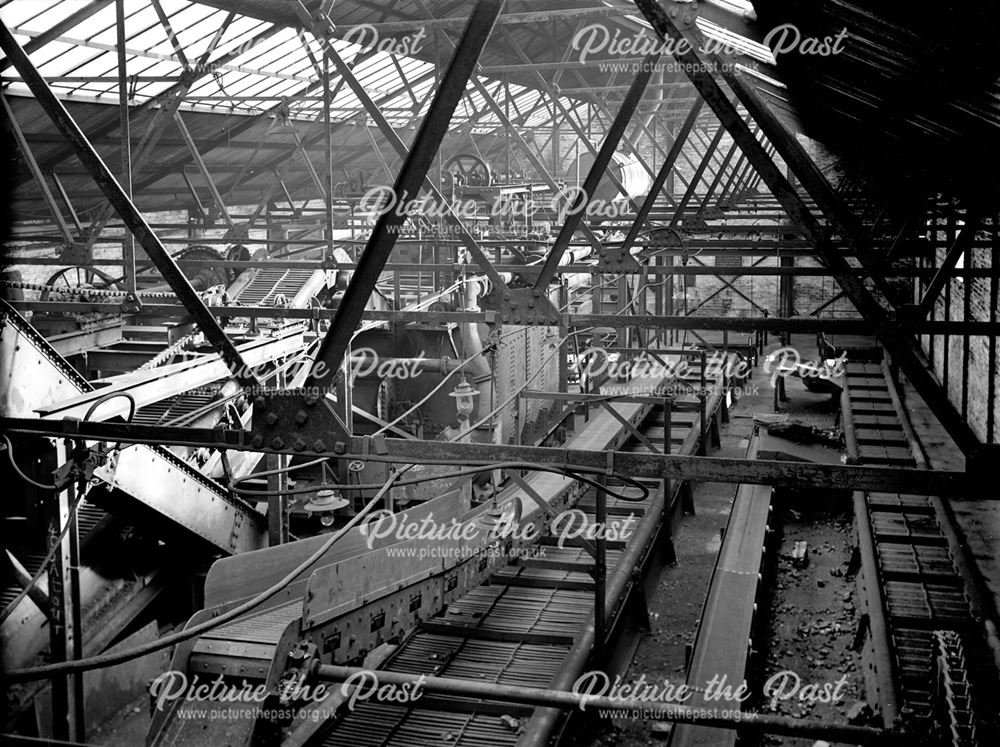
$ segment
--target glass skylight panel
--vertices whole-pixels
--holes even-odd
[[[30,22],[34,19],[47,13],[53,8],[58,5],[64,6],[59,18],[76,11],[85,4],[84,0],[70,0],[70,2],[62,2],[55,0],[32,2],[25,0],[15,0],[0,7],[0,16],[8,27],[16,27]]]

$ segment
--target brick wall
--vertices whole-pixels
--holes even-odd
[[[922,347],[932,362],[936,374],[945,386],[950,400],[963,416],[980,439],[990,442],[998,442],[997,431],[1000,426],[1000,396],[993,403],[994,433],[988,433],[990,361],[990,338],[983,336],[968,336],[969,354],[965,356],[966,337],[960,336],[925,336],[921,338]],[[952,279],[939,296],[930,317],[936,320],[968,318],[973,321],[990,321],[991,302],[990,281],[986,278]],[[967,267],[990,267],[990,249],[983,247],[965,253],[964,262]],[[935,266],[939,266],[947,252],[943,247],[937,250]],[[992,375],[1000,383],[1000,362],[995,361]],[[966,318],[966,297],[968,292],[968,314]],[[989,239],[981,232],[979,236]]]

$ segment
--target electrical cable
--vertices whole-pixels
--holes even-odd
[[[73,520],[80,504],[83,500],[82,490],[69,509],[67,520],[60,533],[44,558],[38,570],[19,593],[4,609],[0,615],[0,623],[7,619],[16,609],[19,604],[30,592],[44,573],[61,546],[69,529],[73,524]]]
[[[451,377],[483,353],[480,352],[464,360],[461,364],[451,371],[447,373],[437,385],[420,400],[392,421],[385,424],[376,431],[373,435],[377,436],[392,428],[425,403],[444,386]]]
[[[85,421],[89,420],[96,409],[102,404],[113,399],[120,397],[126,399],[130,404],[129,414],[125,422],[130,422],[133,420],[137,407],[134,397],[129,393],[122,391],[108,393],[102,396],[92,403],[83,417]]]
[[[77,510],[84,497],[82,489],[69,510],[67,520],[55,542],[49,550],[42,562],[38,570],[17,596],[4,609],[0,616],[0,624],[11,614],[36,584],[54,557],[73,522]],[[112,392],[103,396],[91,404],[82,420],[89,420],[95,410],[103,403],[117,397],[123,397],[131,403],[127,421],[132,422],[136,409],[136,403],[133,396],[124,392]],[[41,489],[56,491],[61,487],[54,485],[48,486],[35,481],[23,473],[14,461],[12,444],[7,434],[1,434],[6,444],[8,456],[11,464],[18,476],[30,484]]]
[[[312,554],[277,582],[247,601],[216,617],[146,644],[124,651],[31,668],[8,670],[4,676],[8,682],[24,682],[104,668],[135,659],[202,635],[223,625],[251,611],[279,593],[326,553],[332,546],[374,509],[383,496],[393,485],[399,473],[390,476],[379,492],[340,529],[335,532]]]
[[[597,482],[583,476],[579,471],[566,468],[528,462],[500,462],[443,473],[436,473],[406,480],[396,480],[394,487],[418,484],[439,479],[461,477],[501,469],[540,471],[566,475],[597,488]],[[259,477],[267,473],[256,473],[233,481],[229,487],[240,495],[267,496],[278,494],[283,495],[295,495],[311,493],[323,489],[346,490],[368,490],[380,488],[382,483],[353,484],[337,483],[320,483],[301,488],[297,488],[283,491],[258,490],[234,487],[252,478]],[[649,494],[648,488],[638,481],[628,477],[620,476],[621,481],[643,491],[642,498],[635,498],[604,488],[609,495],[615,498],[628,501],[644,500]],[[307,465],[296,465],[300,467]]]
[[[545,366],[559,351],[564,343],[573,337],[592,331],[596,327],[588,327],[570,333],[561,339],[554,349],[540,364],[538,368],[513,394],[475,423],[455,436],[452,440],[456,440],[473,432],[488,421],[511,402],[538,376],[545,370]]]
[[[429,393],[394,420],[384,425],[372,435],[380,435],[395,426],[430,399],[433,395],[437,393],[450,378],[478,357],[485,354],[485,350],[479,352],[463,361],[460,365],[444,376],[442,380]],[[520,331],[503,334],[498,338],[498,342],[506,338],[520,333]],[[485,277],[478,280],[488,280]]]
[[[0,434],[6,443],[8,459],[12,467],[16,473],[22,480],[39,489],[51,491],[56,491],[60,488],[55,485],[46,485],[38,482],[26,475],[19,467],[16,463],[13,456],[13,449],[12,444],[6,433]]]

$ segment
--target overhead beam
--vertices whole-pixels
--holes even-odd
[[[401,438],[379,439],[380,452],[373,451],[370,437],[353,436],[345,443],[346,453],[318,452],[332,457],[370,459],[378,452],[383,460],[404,463],[431,463],[443,461],[466,465],[486,465],[501,462],[526,462],[564,467],[606,470],[638,479],[668,479],[713,482],[762,484],[793,488],[822,487],[852,490],[950,496],[961,499],[1000,500],[1000,496],[979,475],[965,471],[816,463],[763,459],[755,460],[640,452],[598,451],[545,447],[432,441]],[[0,425],[7,433],[82,438],[87,440],[201,446],[230,449],[297,454],[291,446],[281,449],[251,447],[251,432],[241,430],[153,426],[76,420],[56,421],[33,418],[0,418]]]
[[[823,332],[841,334],[874,335],[875,329],[871,323],[861,318],[759,317],[592,314],[558,314],[558,324],[563,326],[624,328],[633,327],[743,331],[767,330],[773,332],[788,331],[806,333]],[[448,312],[393,310],[363,310],[360,318],[366,321],[385,321],[431,323],[496,323],[498,319],[494,311],[454,311]],[[326,309],[297,309],[266,306],[210,306],[208,310],[220,316],[254,318],[297,319],[333,319],[337,311]],[[922,321],[915,328],[920,334],[987,336],[1000,335],[1000,322]],[[56,312],[95,312],[114,313],[120,310],[119,304],[92,302],[32,301],[10,300],[9,304],[19,309]],[[184,307],[177,304],[151,304],[143,305],[143,313],[184,317]],[[556,322],[530,320],[524,323],[554,326]]]

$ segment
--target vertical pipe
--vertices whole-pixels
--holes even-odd
[[[559,330],[559,335],[560,341],[565,340],[569,333],[569,327],[566,321],[566,317],[565,313],[569,306],[569,290],[568,283],[565,277],[561,277],[559,281],[558,292],[558,307],[561,313],[560,317],[562,321]],[[558,392],[568,392],[568,349],[561,352],[558,359]],[[572,407],[574,405],[570,404],[566,406]]]
[[[283,543],[285,538],[285,497],[282,493],[286,485],[285,474],[274,474],[267,476],[268,501],[267,517],[268,521],[268,544],[272,547]],[[267,454],[265,463],[268,471],[283,468],[287,457],[276,454]]]
[[[598,484],[595,497],[595,518],[598,530],[595,545],[594,595],[595,633],[594,651],[595,657],[599,660],[602,654],[606,638],[606,590],[607,568],[606,545],[607,510],[606,475],[600,473],[596,480]]]
[[[48,527],[50,550],[65,528],[65,533],[48,569],[48,591],[50,603],[50,645],[53,663],[83,658],[81,634],[81,618],[79,576],[79,542],[75,510],[70,510],[76,499],[74,487],[70,484],[66,489],[58,492],[52,499]],[[52,694],[53,732],[55,737],[80,742],[85,741],[82,673],[53,677]],[[72,451],[72,441],[57,441],[56,450],[58,464],[64,464]]]
[[[128,90],[124,0],[116,0],[116,19],[117,43],[119,99],[119,125],[121,144],[121,185],[127,197],[132,199],[132,177],[130,127],[128,101]],[[136,288],[135,245],[133,233],[124,230],[123,249],[124,274],[126,290],[134,292]]]
[[[663,446],[663,454],[670,455],[672,446],[671,441],[671,423],[672,419],[671,406],[671,397],[666,393],[663,398],[664,425]]]
[[[706,439],[707,435],[707,395],[706,372],[706,351],[700,350],[700,385],[698,397],[699,401],[700,417],[700,450],[702,454],[708,454],[708,448]]]
[[[64,577],[62,571],[63,552],[56,552],[54,557],[47,570],[47,591],[50,604],[48,617],[50,640],[50,654],[53,662],[65,661],[67,657]],[[67,677],[57,675],[51,679],[53,726],[53,736],[57,739],[70,739],[69,708],[70,697]],[[48,551],[53,551],[61,530],[60,499],[57,495],[48,505],[47,530]]]
[[[332,258],[334,254],[333,228],[334,222],[332,205],[334,188],[332,127],[331,118],[331,104],[332,98],[330,86],[329,59],[328,55],[323,55],[322,61],[323,85],[323,110],[326,181],[325,195],[326,237],[326,253],[328,258]],[[367,121],[361,124],[367,131]]]
[[[987,386],[988,390],[987,400],[988,404],[987,417],[987,441],[991,443],[995,442],[995,413],[997,405],[996,394],[997,362],[997,338],[995,334],[989,337]],[[1000,297],[1000,245],[998,245],[998,219],[995,215],[992,222],[991,263],[989,320],[993,325],[997,322],[998,304]]]
[[[967,332],[963,334],[961,397],[961,412],[963,417],[968,419],[968,395],[970,351],[970,336]],[[971,304],[971,287],[974,279],[970,277],[964,279],[963,284],[964,295],[963,304],[963,320],[968,321],[972,319]],[[975,252],[971,249],[966,252],[967,260],[964,264],[971,269],[974,265]]]
[[[950,336],[946,331],[943,336],[942,365],[942,382],[943,392],[947,397],[949,390],[950,366]],[[948,212],[947,225],[947,246],[952,247],[955,242],[957,230],[954,208],[950,208]],[[952,282],[951,278],[946,278],[944,288],[944,321],[951,321],[951,294]]]

